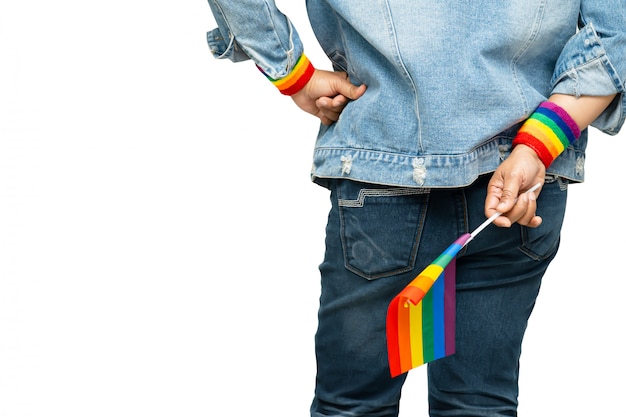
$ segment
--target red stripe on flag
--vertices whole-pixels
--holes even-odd
[[[402,373],[402,369],[400,359],[400,346],[398,338],[398,316],[399,298],[394,298],[389,305],[387,315],[387,324],[386,322],[387,333],[388,358],[391,376],[394,377]]]

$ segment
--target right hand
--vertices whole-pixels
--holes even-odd
[[[545,167],[533,149],[521,144],[515,147],[508,158],[503,161],[493,174],[489,182],[485,204],[485,215],[489,217],[497,212],[504,213],[493,222],[500,227],[509,227],[515,222],[533,228],[541,225],[542,219],[535,214],[537,205],[536,199],[541,189],[530,194],[523,193],[537,183],[543,184],[545,179]]]
[[[303,110],[319,118],[324,125],[330,125],[337,121],[344,108],[350,100],[356,100],[364,94],[366,89],[365,85],[356,86],[350,82],[346,73],[342,72],[334,72],[316,69],[312,77],[306,85],[298,92],[291,96],[294,102]]]

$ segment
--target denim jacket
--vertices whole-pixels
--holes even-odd
[[[314,149],[312,179],[323,184],[327,178],[344,178],[373,183],[414,187],[455,187],[469,184],[482,174],[494,171],[510,151],[512,139],[521,123],[554,92],[573,96],[619,94],[609,107],[591,125],[612,136],[620,130],[626,116],[626,0],[511,0],[504,2],[481,0],[453,3],[416,0],[383,0],[372,2],[341,0],[307,0],[307,8],[312,28],[335,69],[348,72],[351,82],[368,85],[364,96],[348,104],[336,124],[321,127]],[[288,75],[305,49],[294,26],[277,8],[273,0],[208,0],[218,27],[206,35],[214,57],[240,61],[250,59],[270,78],[279,79]],[[580,138],[555,160],[548,172],[575,182],[583,181],[587,134],[585,130]]]

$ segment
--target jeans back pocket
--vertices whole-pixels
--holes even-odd
[[[350,181],[338,181],[337,186],[337,201],[340,217],[341,235],[345,265],[347,269],[369,280],[398,274],[413,270],[425,217],[429,195],[429,189],[381,186]]]

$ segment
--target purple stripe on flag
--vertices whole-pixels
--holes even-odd
[[[453,258],[445,269],[443,273],[445,277],[444,302],[445,332],[445,342],[446,356],[451,355],[455,353],[456,316],[456,258]]]

